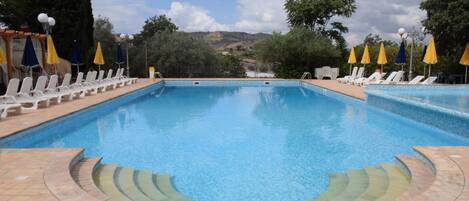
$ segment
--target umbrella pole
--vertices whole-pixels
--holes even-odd
[[[428,77],[432,76],[431,75],[431,64],[429,64],[429,70]]]
[[[384,68],[382,63],[381,65],[381,73],[385,72],[384,71]]]
[[[33,74],[32,70],[34,69],[30,68],[30,77],[33,78]]]
[[[101,65],[98,65],[98,73],[100,70]]]
[[[349,75],[351,75],[352,71],[352,64],[350,64],[349,67]]]

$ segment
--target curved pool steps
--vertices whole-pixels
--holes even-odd
[[[342,173],[332,173],[330,174],[329,175],[329,182],[327,190],[318,197],[314,199],[311,200],[313,201],[327,201],[335,197],[344,191],[348,184],[348,178],[346,174]]]
[[[336,173],[329,176],[330,180],[327,190],[312,201],[388,201],[395,200],[406,188],[409,185],[408,178],[400,169],[397,165],[387,164],[382,164],[376,167],[367,167],[358,170],[356,169],[346,171],[346,173]]]
[[[90,195],[99,200],[104,200],[102,201],[110,200],[110,198],[96,186],[93,179],[93,175],[95,171],[96,167],[98,167],[102,159],[103,158],[85,158],[81,160],[72,168],[71,172],[74,179],[77,184],[85,191]]]
[[[132,200],[145,201],[153,201],[143,193],[137,186],[135,182],[135,173],[134,169],[130,168],[126,168],[118,167],[116,171],[115,182],[117,183],[116,185],[120,190],[122,192],[130,199]]]
[[[159,175],[147,170],[142,171],[131,168],[121,167],[115,164],[107,164],[105,165],[101,165],[95,169],[94,177],[94,181],[101,191],[108,196],[110,200],[121,201],[191,201],[191,199],[178,192],[171,181],[171,176],[165,174]]]
[[[58,200],[75,201],[87,200],[92,201],[98,201],[100,200],[94,197],[89,194],[77,184],[73,177],[71,172],[71,168],[77,165],[79,161],[83,159],[83,149],[56,149],[61,153],[57,153],[53,160],[43,172],[43,177],[44,183],[47,188],[52,195]],[[33,150],[39,152],[41,150]]]
[[[386,173],[388,180],[388,187],[383,195],[379,197],[376,201],[385,201],[394,200],[403,193],[405,192],[410,183],[409,179],[401,169],[397,166],[393,164],[381,164],[380,166],[383,168]]]
[[[185,196],[179,192],[175,189],[171,180],[171,176],[167,174],[157,174],[156,177],[156,183],[159,190],[171,200],[174,201],[190,201],[193,200]]]
[[[364,169],[368,177],[368,186],[364,193],[358,198],[355,200],[359,201],[363,201],[376,200],[385,194],[389,186],[389,181],[388,176],[384,169],[381,167],[365,167]]]
[[[115,176],[118,166],[119,165],[113,164],[110,164],[106,165],[101,165],[101,166],[97,168],[94,179],[95,182],[98,187],[113,200],[118,201],[133,201],[127,197],[117,186],[117,184],[115,180],[116,174]]]
[[[146,170],[141,170],[143,171],[137,171],[136,176],[137,174],[136,181],[136,182],[140,190],[151,199],[155,201],[164,201],[168,199],[168,197],[163,194],[158,188],[155,183],[155,178],[154,174],[150,171]]]
[[[418,158],[411,156],[401,155],[396,157],[397,161],[402,164],[401,167],[405,168],[406,171],[411,179],[410,184],[407,190],[400,196],[395,201],[402,201],[413,200],[417,198],[422,192],[426,191],[433,182],[435,178],[434,171],[430,165]]]
[[[366,173],[363,169],[359,170],[357,169],[354,169],[346,171],[346,175],[347,175],[349,181],[345,189],[339,194],[335,197],[329,200],[334,201],[348,201],[357,199],[360,195],[364,193],[368,187],[369,183],[367,174]]]

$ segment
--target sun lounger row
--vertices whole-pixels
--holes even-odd
[[[35,110],[39,107],[47,107],[52,103],[59,104],[64,100],[71,101],[75,98],[81,98],[90,95],[103,92],[135,83],[137,82],[137,78],[128,78],[123,76],[124,68],[119,68],[113,77],[113,69],[109,70],[105,79],[104,76],[105,73],[102,69],[99,73],[95,71],[91,71],[87,73],[85,80],[83,80],[84,73],[79,72],[75,83],[71,83],[71,74],[65,74],[61,86],[58,86],[58,75],[51,75],[49,81],[47,76],[40,76],[37,80],[36,84],[33,90],[33,79],[29,77],[24,78],[19,91],[17,90],[20,86],[20,80],[15,78],[10,80],[5,95],[0,96],[0,119],[6,118],[9,113],[21,113],[22,111]]]
[[[437,77],[430,77],[423,81],[422,80],[426,78],[423,76],[417,76],[412,80],[408,82],[404,82],[402,81],[404,77],[405,71],[396,71],[392,72],[383,80],[387,73],[376,72],[366,78],[364,76],[364,67],[354,67],[351,75],[342,78],[338,78],[339,83],[350,84],[360,86],[371,84],[409,84],[413,85],[418,84],[432,84],[436,81]]]

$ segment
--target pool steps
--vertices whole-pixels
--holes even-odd
[[[391,200],[402,201],[460,201],[469,200],[469,178],[468,169],[463,168],[469,164],[469,147],[415,147],[416,156],[396,156],[397,164],[380,164],[374,167],[365,167],[361,169],[348,170],[342,173],[333,173],[329,175],[329,185],[326,191],[313,200],[318,201],[368,201],[372,200],[383,201]],[[81,200],[98,201],[123,200],[191,201],[191,199],[179,193],[172,183],[170,175],[162,174],[156,174],[147,170],[137,170],[130,168],[121,167],[115,164],[101,164],[101,158],[83,158],[83,149],[62,149],[44,170],[43,176],[44,182],[51,194],[58,200],[64,200],[77,201]]]
[[[146,170],[141,171],[130,168],[119,167],[117,164],[103,164],[96,168],[94,175],[94,180],[99,189],[100,189],[113,200],[120,201],[190,201],[191,199],[178,192],[173,186],[170,175],[164,174],[155,174]]]

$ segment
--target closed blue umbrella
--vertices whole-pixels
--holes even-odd
[[[403,69],[403,67],[406,63],[406,55],[404,41],[402,41],[400,47],[396,60],[396,62],[394,62],[398,65],[401,65],[401,69]]]
[[[119,66],[120,68],[120,65],[124,63],[124,61],[122,49],[120,44],[118,44],[117,51],[117,55],[116,60],[117,58],[116,62]]]
[[[22,60],[21,64],[25,67],[30,68],[30,75],[32,78],[32,68],[37,67],[39,66],[39,62],[36,55],[35,50],[33,45],[32,40],[30,36],[27,36],[24,49]]]
[[[71,64],[76,66],[77,68],[77,73],[79,73],[80,72],[79,67],[81,65],[83,65],[83,59],[81,55],[80,50],[79,41],[78,43],[75,39],[74,43],[71,58],[70,63],[71,61]]]

